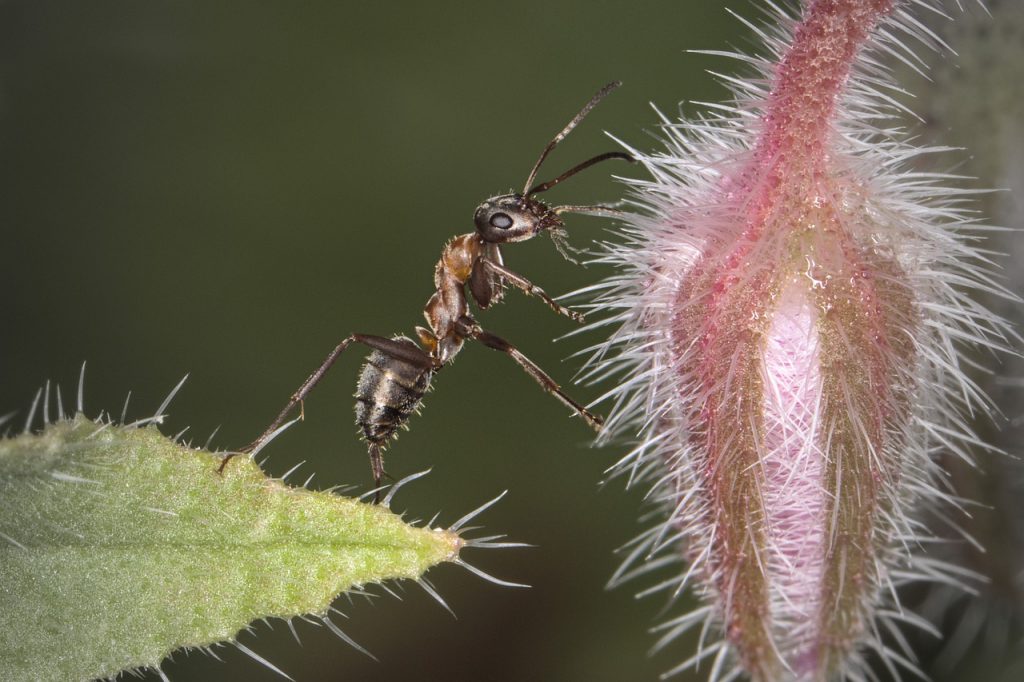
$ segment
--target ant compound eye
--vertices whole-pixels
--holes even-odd
[[[514,221],[512,219],[508,214],[501,212],[497,212],[490,217],[489,224],[494,227],[500,229],[507,229],[511,227]]]

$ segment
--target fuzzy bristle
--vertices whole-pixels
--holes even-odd
[[[907,40],[937,48],[934,37],[913,14],[933,5],[925,0],[810,0],[794,15],[768,2],[769,26],[750,26],[769,50],[766,58],[735,55],[757,72],[726,79],[737,99],[729,105],[712,105],[701,119],[664,124],[666,151],[647,155],[632,149],[653,178],[633,183],[632,203],[639,208],[617,244],[609,244],[596,261],[614,265],[619,273],[589,291],[594,311],[616,311],[595,326],[617,326],[610,340],[596,348],[585,376],[617,383],[605,396],[613,405],[602,439],[634,443],[615,471],[648,485],[664,516],[632,546],[620,576],[644,574],[673,558],[689,565],[678,579],[659,585],[676,591],[693,579],[706,602],[700,617],[673,620],[662,643],[697,626],[722,636],[676,670],[713,655],[712,680],[745,673],[755,680],[819,680],[870,677],[865,654],[873,651],[892,674],[915,669],[897,622],[922,623],[893,605],[899,583],[921,579],[959,583],[965,573],[918,554],[931,539],[914,515],[951,499],[934,455],[943,449],[967,458],[973,438],[962,414],[991,409],[988,401],[962,369],[964,347],[1001,348],[1009,337],[1004,323],[970,297],[973,290],[1009,296],[990,274],[963,192],[950,186],[951,177],[921,172],[913,164],[932,149],[915,148],[889,123],[898,110],[886,61],[916,62]]]

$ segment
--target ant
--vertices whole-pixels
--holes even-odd
[[[531,186],[545,158],[605,96],[622,84],[616,81],[601,88],[563,129],[545,147],[526,180],[523,191],[491,197],[478,206],[473,217],[477,231],[453,238],[445,247],[433,274],[436,290],[423,309],[429,328],[415,327],[420,346],[405,336],[387,338],[355,332],[340,342],[291,397],[282,411],[258,438],[239,452],[251,453],[262,447],[275,433],[295,406],[300,405],[348,346],[356,342],[372,349],[361,371],[355,396],[356,421],[366,442],[377,495],[384,475],[383,450],[412,413],[417,411],[435,373],[456,356],[469,338],[510,356],[546,391],[552,394],[598,431],[604,421],[567,395],[554,380],[506,340],[483,329],[470,314],[466,288],[481,310],[500,302],[507,284],[544,301],[553,311],[581,323],[584,315],[563,307],[531,281],[504,266],[501,251],[501,244],[525,241],[546,231],[564,257],[570,260],[561,213],[621,214],[605,206],[549,206],[534,197],[594,164],[611,159],[636,160],[628,154],[615,151],[598,155],[577,165],[552,180]],[[223,470],[233,452],[223,459],[218,471]]]

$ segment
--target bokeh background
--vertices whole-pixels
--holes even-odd
[[[0,1],[0,292],[0,414],[26,408],[41,382],[51,379],[72,395],[82,361],[87,361],[86,408],[119,412],[130,390],[129,418],[148,415],[186,372],[191,376],[171,408],[166,434],[183,430],[200,444],[219,426],[212,445],[229,450],[251,440],[334,344],[350,332],[410,333],[431,290],[432,269],[446,238],[472,230],[472,210],[485,197],[519,187],[540,149],[598,87],[615,78],[626,82],[553,154],[542,177],[614,146],[602,130],[644,149],[654,146],[652,101],[672,116],[682,99],[716,101],[726,93],[704,69],[732,69],[734,64],[684,50],[747,48],[750,32],[715,2],[693,0],[430,3],[97,1],[89,2]],[[665,616],[662,599],[635,600],[629,588],[606,592],[604,585],[619,562],[612,551],[635,534],[642,490],[625,494],[618,480],[602,487],[603,472],[624,450],[588,448],[589,432],[505,357],[472,344],[437,380],[424,412],[388,453],[388,469],[398,477],[432,467],[433,473],[401,492],[394,505],[415,517],[451,521],[507,488],[511,493],[481,519],[486,528],[537,547],[476,553],[467,558],[496,576],[533,585],[528,591],[499,588],[450,565],[429,574],[459,618],[454,619],[413,584],[394,597],[338,602],[348,619],[340,625],[381,660],[375,663],[321,629],[299,622],[300,648],[280,622],[240,639],[298,680],[648,681],[692,653],[691,640],[648,658],[649,628]],[[278,475],[305,459],[297,479],[316,471],[312,487],[371,483],[364,447],[354,435],[352,393],[362,353],[349,352],[307,403],[307,419],[269,447],[266,468]],[[511,292],[505,304],[478,317],[567,385],[581,364],[568,356],[598,339],[592,335],[551,342],[574,328],[538,302]],[[545,238],[507,248],[506,263],[555,294],[573,290],[608,273],[566,263]],[[163,668],[174,680],[279,679],[230,647],[219,662],[203,655],[178,655]],[[636,175],[636,168],[608,163],[575,178],[549,195],[560,204],[615,200],[623,190],[608,174]],[[580,248],[607,236],[605,220],[572,215],[569,239]],[[599,388],[575,386],[570,391],[585,401],[599,396]],[[730,3],[741,15],[756,16],[751,2]]]

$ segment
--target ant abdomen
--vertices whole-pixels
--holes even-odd
[[[396,435],[397,431],[420,406],[424,395],[429,389],[434,370],[427,366],[375,350],[368,355],[360,374],[355,395],[356,422],[366,443],[382,447]],[[409,347],[411,351],[424,353],[414,342],[404,336],[392,339]]]

